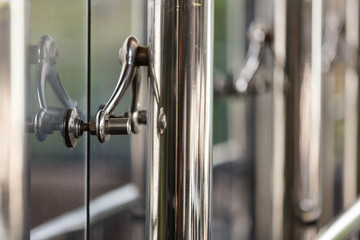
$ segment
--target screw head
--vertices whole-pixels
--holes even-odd
[[[162,135],[167,126],[166,116],[164,111],[162,107],[159,112],[158,119],[158,124],[160,135]]]

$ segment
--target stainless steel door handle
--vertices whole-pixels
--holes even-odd
[[[84,123],[79,116],[75,108],[69,108],[66,112],[64,118],[64,136],[67,147],[75,147],[78,139],[82,135],[84,131],[88,131],[91,135],[96,135],[99,141],[102,143],[110,139],[110,135],[125,135],[130,134],[132,127],[135,134],[138,130],[138,124],[142,124],[146,123],[146,111],[138,111],[138,94],[139,82],[136,76],[138,66],[147,66],[148,62],[148,57],[147,48],[139,46],[138,40],[134,37],[130,36],[125,41],[119,52],[119,59],[122,64],[122,70],[118,82],[112,95],[104,107],[98,111],[95,119],[91,119],[90,123]],[[133,83],[133,97],[130,112],[126,113],[123,117],[111,117],[111,114],[123,97],[132,83]]]

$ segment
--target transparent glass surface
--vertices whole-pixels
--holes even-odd
[[[145,220],[143,207],[138,208],[137,206],[143,206],[144,199],[140,198],[142,190],[132,181],[134,177],[134,158],[131,151],[131,142],[137,139],[135,152],[139,153],[144,152],[145,127],[140,134],[125,136],[111,136],[109,141],[101,144],[95,136],[90,136],[90,179],[89,186],[90,202],[89,206],[90,224],[89,235],[90,239],[114,239],[120,237],[124,239],[144,239],[144,232],[143,225]],[[114,90],[120,76],[121,66],[118,55],[120,48],[127,37],[133,33],[143,45],[142,37],[146,30],[146,25],[139,21],[139,19],[146,19],[146,15],[141,10],[147,7],[147,1],[113,0],[93,0],[91,4],[91,89],[90,100],[91,118],[95,117],[99,109],[106,104]],[[113,115],[120,116],[130,109],[131,95],[131,86],[125,96],[115,109]],[[144,171],[140,170],[135,181],[144,181]],[[102,207],[98,203],[98,199],[103,199],[105,203]],[[144,158],[141,158],[139,168],[143,167]],[[111,194],[117,194],[115,198]],[[101,214],[97,214],[101,208]]]
[[[75,148],[71,149],[66,146],[62,135],[64,127],[63,123],[64,113],[67,108],[75,106],[81,118],[86,120],[87,110],[87,29],[88,25],[87,7],[88,1],[82,0],[67,0],[63,1],[51,0],[31,0],[31,15],[30,30],[31,44],[29,48],[30,64],[29,68],[30,74],[27,89],[28,98],[26,115],[29,146],[29,162],[31,171],[30,192],[30,224],[32,239],[37,239],[46,231],[54,232],[58,231],[60,235],[68,236],[63,239],[84,239],[85,235],[86,217],[86,152],[87,146],[86,132],[80,140]],[[67,216],[71,215],[73,223],[71,228],[60,230],[68,225],[69,221],[59,221],[63,215]],[[49,238],[52,235],[44,235]]]

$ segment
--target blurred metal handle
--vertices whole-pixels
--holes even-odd
[[[234,89],[236,93],[258,92],[257,91],[256,83],[252,87],[251,82],[253,80],[256,73],[258,71],[266,44],[271,41],[272,35],[271,31],[268,26],[264,23],[260,21],[256,21],[251,24],[248,34],[250,42],[246,59],[245,64],[240,73],[239,76],[234,78],[233,83]]]
[[[77,103],[73,101],[66,91],[60,79],[58,72],[56,63],[58,62],[58,49],[55,44],[54,40],[48,35],[45,35],[40,38],[36,48],[31,48],[37,52],[32,54],[36,59],[36,79],[37,93],[40,109],[47,109],[47,106],[45,96],[45,92],[46,82],[48,81],[57,96],[65,108],[76,108]]]
[[[337,12],[333,11],[328,13],[326,17],[325,27],[324,34],[323,39],[324,37],[324,42],[322,46],[322,71],[325,73],[329,71],[331,66],[337,55],[340,45],[340,41],[345,28],[345,23],[343,18]]]

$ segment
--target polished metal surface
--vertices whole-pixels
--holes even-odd
[[[79,116],[75,108],[68,108],[64,114],[64,137],[67,146],[71,148],[75,147],[77,141],[82,135],[84,131],[88,131],[93,135],[97,135],[98,139],[101,143],[110,139],[110,135],[129,135],[133,126],[135,128],[134,133],[138,133],[140,124],[147,124],[146,111],[138,109],[139,89],[139,78],[136,74],[137,70],[137,66],[146,66],[148,63],[148,57],[147,48],[138,46],[138,42],[136,38],[130,35],[125,41],[119,52],[119,56],[120,62],[123,66],[118,83],[112,95],[105,106],[101,109],[98,112],[95,119],[90,120],[90,123],[84,123]],[[125,113],[125,117],[113,117],[111,114],[123,97],[132,83],[133,85],[133,97],[130,112]]]
[[[103,142],[109,139],[110,135],[106,133],[105,128],[105,122],[110,116],[110,115],[114,110],[117,105],[121,100],[136,75],[137,57],[138,42],[135,37],[129,36],[125,41],[123,45],[119,51],[119,58],[122,68],[120,76],[116,87],[112,95],[102,110],[99,111],[96,116],[96,134],[100,142]]]
[[[77,110],[74,108],[69,108],[65,113],[63,127],[63,132],[66,146],[71,147],[75,147],[77,142],[77,140],[81,135],[82,137],[83,131],[84,130],[82,127],[83,123],[79,116],[78,115]]]
[[[286,147],[285,134],[286,130],[285,125],[285,112],[286,108],[285,101],[285,87],[286,77],[283,66],[285,66],[286,56],[286,38],[287,20],[286,22],[287,14],[287,0],[274,0],[274,37],[273,41],[274,57],[277,62],[274,67],[273,94],[273,106],[272,127],[273,131],[272,156],[273,161],[272,170],[272,204],[271,235],[272,239],[276,239],[280,240],[283,239],[284,212],[285,188],[285,183],[284,179],[285,173],[285,157]]]
[[[211,239],[212,160],[212,100],[213,84],[212,80],[213,68],[213,1],[172,1],[150,0],[148,4],[148,36],[149,58],[149,81],[148,134],[148,176],[146,235],[146,239]],[[163,128],[166,121],[166,129]]]
[[[288,195],[287,201],[292,207],[291,211],[295,218],[305,223],[315,222],[321,213],[322,198],[321,179],[321,145],[320,141],[321,131],[321,112],[322,107],[321,98],[322,75],[321,63],[322,29],[322,1],[290,0],[286,2],[288,6],[287,21],[287,29],[286,64],[287,74],[290,86],[287,99],[287,129],[286,150],[287,180],[286,180]],[[293,231],[289,229],[289,234]]]
[[[346,239],[355,231],[359,229],[360,223],[360,201],[359,199],[349,207],[339,216],[331,223],[321,229],[315,239],[321,240],[325,240]]]
[[[64,115],[63,130],[63,134],[65,141],[67,147],[72,148],[76,147],[78,139],[82,136],[84,131],[88,131],[92,135],[97,135],[96,126],[96,119],[92,119],[89,123],[84,123],[79,116],[75,108],[70,108],[66,110]],[[129,135],[131,132],[131,122],[130,118],[122,117],[114,117],[112,118],[108,118],[104,119],[104,128],[105,134],[112,135]]]
[[[28,1],[22,0],[16,0],[12,1],[1,1],[0,4],[0,98],[0,106],[5,110],[0,113],[0,123],[3,128],[0,137],[0,239],[19,240],[28,238],[28,230],[29,216],[28,211],[29,199],[28,195],[29,169],[26,156],[26,149],[27,143],[25,137],[25,92],[26,80],[28,76],[26,47],[28,43],[28,37],[27,33],[28,27],[29,8]]]

